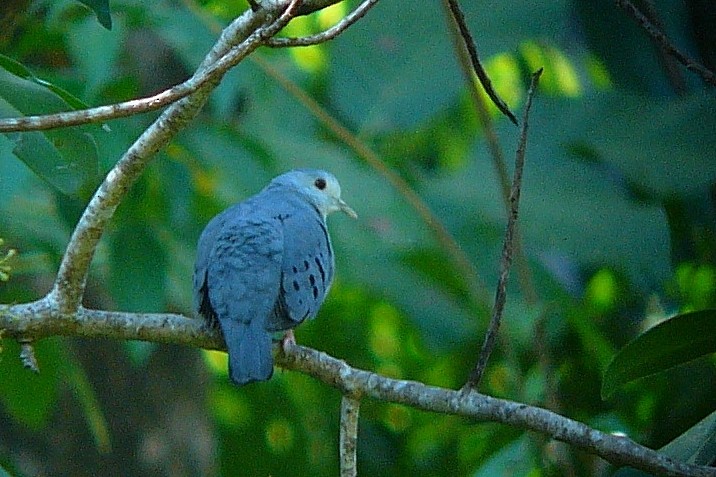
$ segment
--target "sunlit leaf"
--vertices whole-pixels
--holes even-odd
[[[636,379],[664,371],[710,353],[716,352],[716,310],[703,310],[675,316],[657,325],[645,332],[619,351],[606,370],[602,386],[602,397],[607,398],[623,385]]]
[[[355,26],[331,43],[332,53],[328,79],[331,85],[331,101],[349,121],[363,131],[412,128],[452,102],[464,88],[464,81],[454,54],[454,49],[442,9],[429,2],[423,1],[406,5],[399,2],[381,2]],[[495,54],[515,51],[522,38],[541,37],[561,34],[566,28],[566,1],[538,2],[515,0],[508,2],[497,2],[490,4],[489,15],[480,2],[461,2],[468,25],[475,32],[481,57],[487,62]],[[502,86],[495,81],[496,88],[499,92]],[[436,34],[424,34],[429,31]]]

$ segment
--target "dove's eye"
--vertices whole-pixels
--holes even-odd
[[[326,187],[326,180],[323,178],[317,178],[314,183],[315,187],[319,189],[320,190],[324,190]]]

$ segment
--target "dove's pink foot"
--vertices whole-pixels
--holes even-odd
[[[286,350],[287,346],[291,346],[296,345],[296,341],[294,333],[292,329],[287,329],[289,330],[286,330],[284,335],[281,341],[282,349]]]

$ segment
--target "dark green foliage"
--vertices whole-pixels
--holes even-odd
[[[623,385],[636,379],[662,372],[700,357],[716,353],[716,309],[687,313],[673,317],[653,327],[621,349],[607,368],[602,386],[602,395],[607,399]]]
[[[650,447],[662,447],[673,456],[698,462],[713,460],[716,372],[712,355],[671,368],[713,350],[712,309],[716,308],[716,94],[685,68],[667,74],[658,53],[637,25],[609,1],[461,2],[494,86],[516,113],[522,109],[528,72],[546,67],[532,111],[519,225],[525,257],[513,267],[504,322],[484,383],[484,392],[549,408],[602,430],[624,432]],[[278,83],[267,68],[273,68],[305,89],[409,183],[446,227],[477,271],[483,296],[493,297],[506,218],[497,175],[455,55],[441,2],[385,0],[342,36],[316,49],[260,50],[228,75],[200,116],[159,153],[116,211],[95,255],[84,305],[99,308],[192,314],[191,277],[197,237],[209,218],[228,205],[257,192],[274,175],[294,167],[322,167],[335,173],[360,220],[329,218],[336,256],[336,282],[317,319],[297,330],[298,341],[382,374],[454,388],[461,387],[478,356],[490,303],[477,301],[450,252],[404,197]],[[61,475],[337,475],[338,392],[305,376],[278,370],[270,382],[237,389],[226,379],[226,355],[171,347],[52,339],[36,344],[41,376],[20,370],[15,343],[0,340],[0,475]],[[249,6],[243,1],[206,0],[199,2],[112,0],[109,32],[81,4],[46,0],[13,10],[12,28],[0,34],[0,117],[49,113],[151,95],[188,77],[207,52],[221,27]],[[27,302],[47,292],[77,217],[101,179],[155,116],[155,112],[96,125],[0,136],[0,257],[13,247],[10,282],[0,282],[0,303]],[[516,429],[418,412],[401,406],[366,401],[360,412],[359,469],[363,475],[494,475],[498,468],[519,475],[610,475],[597,459]],[[697,10],[709,2],[653,2],[673,42],[694,58],[710,54]],[[509,170],[517,141],[517,128],[489,109]],[[295,20],[288,35],[310,34],[330,20],[330,11]],[[109,2],[85,2],[108,29]],[[525,269],[535,293],[524,288]],[[671,314],[677,317],[647,331]],[[614,397],[602,402],[599,389]]]

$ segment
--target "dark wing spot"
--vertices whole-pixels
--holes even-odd
[[[309,268],[309,266],[310,266],[308,261],[304,260],[304,265],[306,272]]]
[[[294,280],[293,283],[293,287],[295,291],[299,291],[300,290],[300,286],[298,282],[299,281]]]
[[[312,273],[309,277],[309,281],[311,285],[315,287],[316,281],[315,277]]]
[[[312,290],[313,290],[313,294],[314,300],[317,299],[319,292],[318,288],[314,286]]]
[[[325,285],[325,271],[322,265],[321,260],[317,257],[316,256],[315,261],[315,262],[318,268],[319,272],[321,276],[321,280]],[[321,256],[323,255],[321,252]]]
[[[298,270],[296,266],[293,266],[292,269],[293,273],[296,274],[298,273]]]

